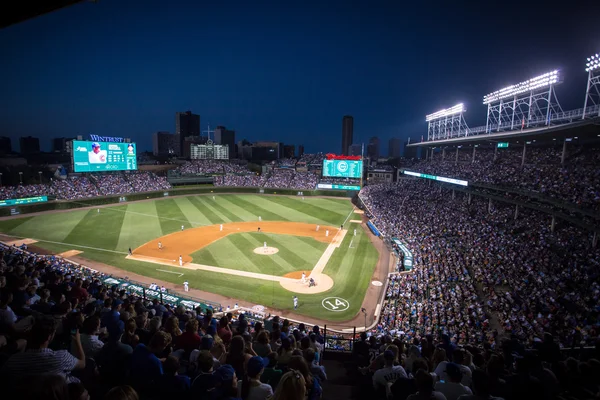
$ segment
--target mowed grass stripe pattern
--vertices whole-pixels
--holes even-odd
[[[330,217],[325,216],[326,207],[305,208],[311,204],[322,204],[324,199],[306,197],[304,201],[291,197],[292,202],[285,206],[279,205],[268,199],[279,198],[272,196],[250,195],[227,195],[215,195],[215,201],[211,195],[160,199],[101,208],[99,214],[96,208],[85,210],[75,210],[63,213],[43,214],[32,217],[0,220],[0,232],[17,236],[118,251],[126,251],[128,247],[134,248],[152,239],[180,230],[182,225],[187,229],[191,227],[232,222],[257,220],[259,215],[264,220],[289,221],[315,223],[325,223]],[[333,215],[348,213],[352,207],[351,203],[344,199],[335,199],[330,203],[343,210]],[[292,208],[294,204],[302,205],[302,212]],[[335,226],[342,221],[331,221]],[[274,206],[279,207],[277,212],[273,211]],[[286,214],[293,215],[293,219]]]
[[[233,233],[192,254],[193,259],[195,263],[245,271],[281,276],[293,271],[306,270],[312,270],[328,245],[313,239],[286,235],[255,233]],[[254,253],[254,249],[262,247],[266,241],[268,246],[277,248],[279,252],[271,256],[267,256]]]

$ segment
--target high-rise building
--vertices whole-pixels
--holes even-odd
[[[346,155],[355,156],[361,156],[362,154],[362,144],[353,144],[349,146],[349,147]]]
[[[235,142],[235,130],[228,130],[223,126],[217,126],[214,132],[215,143],[219,145],[226,145],[230,148],[228,153],[230,158],[235,158],[235,153],[236,149]]]
[[[369,143],[367,147],[367,153],[368,157],[372,160],[377,160],[379,157],[379,153],[380,141],[378,137],[371,137],[369,141]]]
[[[408,147],[409,142],[405,140],[404,145],[404,158],[411,159],[418,159],[419,157],[419,148],[415,146],[413,147]]]
[[[11,139],[8,137],[0,136],[0,153],[6,154],[12,152],[12,148]]]
[[[402,141],[398,138],[392,138],[389,140],[388,157],[391,158],[397,158],[401,157],[401,147]]]
[[[344,155],[348,155],[349,150],[349,146],[353,144],[353,117],[348,115],[343,117],[342,126],[342,149],[341,153]]]
[[[184,147],[185,138],[189,137],[193,137],[200,136],[200,115],[194,114],[190,111],[184,112],[176,112],[176,125],[175,134],[178,135],[179,143],[180,153],[184,153],[185,145]]]
[[[302,157],[302,156],[304,153],[304,145],[299,145],[298,154],[298,158]]]
[[[284,145],[284,157],[287,158],[294,158],[295,156],[295,145]]]
[[[66,150],[66,143],[73,139],[62,137],[58,138],[54,138],[52,141],[52,150],[53,152],[64,153]]]
[[[153,153],[156,157],[160,155],[163,156],[167,155],[170,156],[177,156],[181,155],[180,145],[179,140],[179,136],[168,132],[161,131],[154,133],[152,138],[153,146]]]
[[[29,136],[25,137],[20,137],[19,141],[20,143],[20,150],[21,154],[27,154],[38,153],[40,152],[40,148],[39,139],[35,137]]]

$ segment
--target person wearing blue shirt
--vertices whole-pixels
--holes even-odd
[[[170,344],[172,340],[171,335],[163,331],[158,331],[152,337],[147,348],[144,344],[138,344],[134,350],[131,359],[131,377],[135,387],[141,389],[146,389],[156,382],[163,374],[163,369],[161,361],[156,355],[162,353]]]

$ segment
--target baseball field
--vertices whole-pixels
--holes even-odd
[[[15,238],[28,239],[33,245],[55,253],[106,264],[160,281],[172,282],[179,292],[183,292],[183,282],[187,281],[192,288],[271,308],[293,310],[293,296],[298,296],[298,307],[294,313],[331,321],[344,321],[352,318],[359,312],[379,256],[360,222],[362,216],[357,213],[349,199],[243,194],[219,194],[178,197],[136,202],[108,207],[46,213],[25,217],[0,220],[0,232]]]

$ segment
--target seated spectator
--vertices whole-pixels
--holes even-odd
[[[79,331],[76,331],[73,337],[75,357],[65,350],[61,350],[55,351],[47,348],[54,338],[56,331],[54,320],[46,317],[40,317],[36,321],[32,329],[29,340],[27,349],[25,352],[12,355],[6,362],[2,368],[2,372],[8,379],[27,379],[28,377],[47,374],[61,375],[67,379],[67,382],[76,382],[79,380],[71,375],[71,371],[82,369],[86,366],[85,355],[81,343]]]
[[[198,334],[198,330],[199,322],[195,319],[191,319],[187,321],[185,327],[185,331],[180,336],[175,339],[175,348],[183,350],[187,358],[192,351],[199,348],[201,343],[201,338]]]
[[[135,389],[130,386],[126,385],[122,385],[120,386],[114,387],[108,392],[104,398],[104,400],[139,400],[139,396]]]
[[[163,368],[160,360],[156,355],[162,353],[171,343],[171,335],[165,332],[160,331],[155,333],[150,342],[148,348],[143,344],[138,344],[132,353],[131,364],[131,377],[135,387],[139,387],[143,388],[155,383],[163,374]]]
[[[86,318],[82,326],[81,343],[86,357],[91,358],[95,357],[98,353],[104,346],[104,342],[100,340],[98,335],[100,330],[100,319],[97,315]],[[71,351],[73,355],[73,348],[71,345]]]
[[[240,395],[238,385],[238,380],[234,368],[230,365],[223,365],[213,373],[213,375],[215,382],[215,387],[214,391],[216,400],[236,400],[240,399]]]
[[[280,383],[274,393],[273,400],[306,400],[306,383],[302,374],[298,371],[294,370],[290,370],[282,376]]]
[[[272,388],[276,389],[283,374],[282,370],[278,368],[277,353],[272,352],[266,357],[270,360],[267,366],[266,366],[261,376],[261,382],[269,384]]]
[[[310,372],[315,376],[322,382],[328,379],[327,377],[324,366],[318,364],[316,360],[316,354],[314,350],[309,348],[304,351],[304,356],[306,360],[309,365]]]
[[[269,343],[269,334],[266,330],[262,330],[257,336],[255,342],[253,342],[253,348],[257,355],[261,357],[266,357],[272,351],[271,347]]]
[[[246,378],[243,380],[242,385],[241,396],[243,400],[265,400],[273,395],[273,388],[268,384],[262,383],[260,379],[265,368],[269,363],[269,359],[262,358],[258,356],[254,356],[248,361]]]
[[[109,335],[106,343],[96,356],[96,360],[102,377],[108,382],[116,385],[124,383],[129,372],[130,358],[133,351],[132,347],[121,342],[121,338],[123,333],[123,329],[117,325],[114,325],[108,332]]]
[[[90,396],[88,391],[84,386],[83,384],[79,383],[69,383],[68,386],[69,400],[90,400]]]
[[[406,372],[402,366],[398,365],[394,365],[395,357],[394,352],[390,350],[386,350],[383,356],[384,360],[384,364],[383,368],[379,369],[374,373],[373,378],[373,386],[376,391],[382,391],[386,389],[389,383],[393,383],[400,378],[406,378],[407,376]]]
[[[459,366],[454,363],[447,363],[446,366],[445,373],[448,378],[448,381],[440,381],[435,384],[435,390],[441,392],[449,400],[457,400],[462,395],[471,395],[472,393],[471,389],[461,383],[462,377],[462,372]]]
[[[319,379],[315,377],[311,374],[307,363],[305,359],[301,356],[291,356],[288,366],[290,369],[298,371],[303,377],[306,384],[306,391],[308,400],[317,400],[321,398],[322,394],[322,388]]]
[[[178,397],[186,395],[191,386],[190,379],[187,375],[179,375],[178,372],[180,365],[179,361],[176,357],[168,356],[163,365],[164,374],[158,378],[156,385],[158,396],[164,398],[172,396]]]
[[[201,350],[197,355],[192,362],[192,357],[190,357],[190,362],[197,365],[198,374],[192,383],[191,388],[192,397],[198,399],[203,399],[208,397],[209,393],[213,392],[216,386],[216,379],[213,375],[213,357],[208,350]]]
[[[469,386],[471,383],[471,370],[466,366],[462,364],[464,360],[464,350],[458,349],[453,351],[453,359],[454,363],[458,366],[462,374],[462,378],[461,383],[466,386]],[[436,366],[435,373],[440,381],[451,381],[446,373],[448,361],[442,361]]]
[[[475,393],[470,395],[466,394],[459,397],[458,400],[505,400],[498,397],[494,397],[490,395],[489,379],[485,371],[479,370],[475,370],[472,377],[473,379],[473,392]],[[514,397],[520,399],[523,397]]]
[[[415,377],[418,392],[407,397],[407,400],[446,400],[446,397],[441,393],[437,391],[434,391],[433,378],[429,373],[424,370],[418,370]]]

